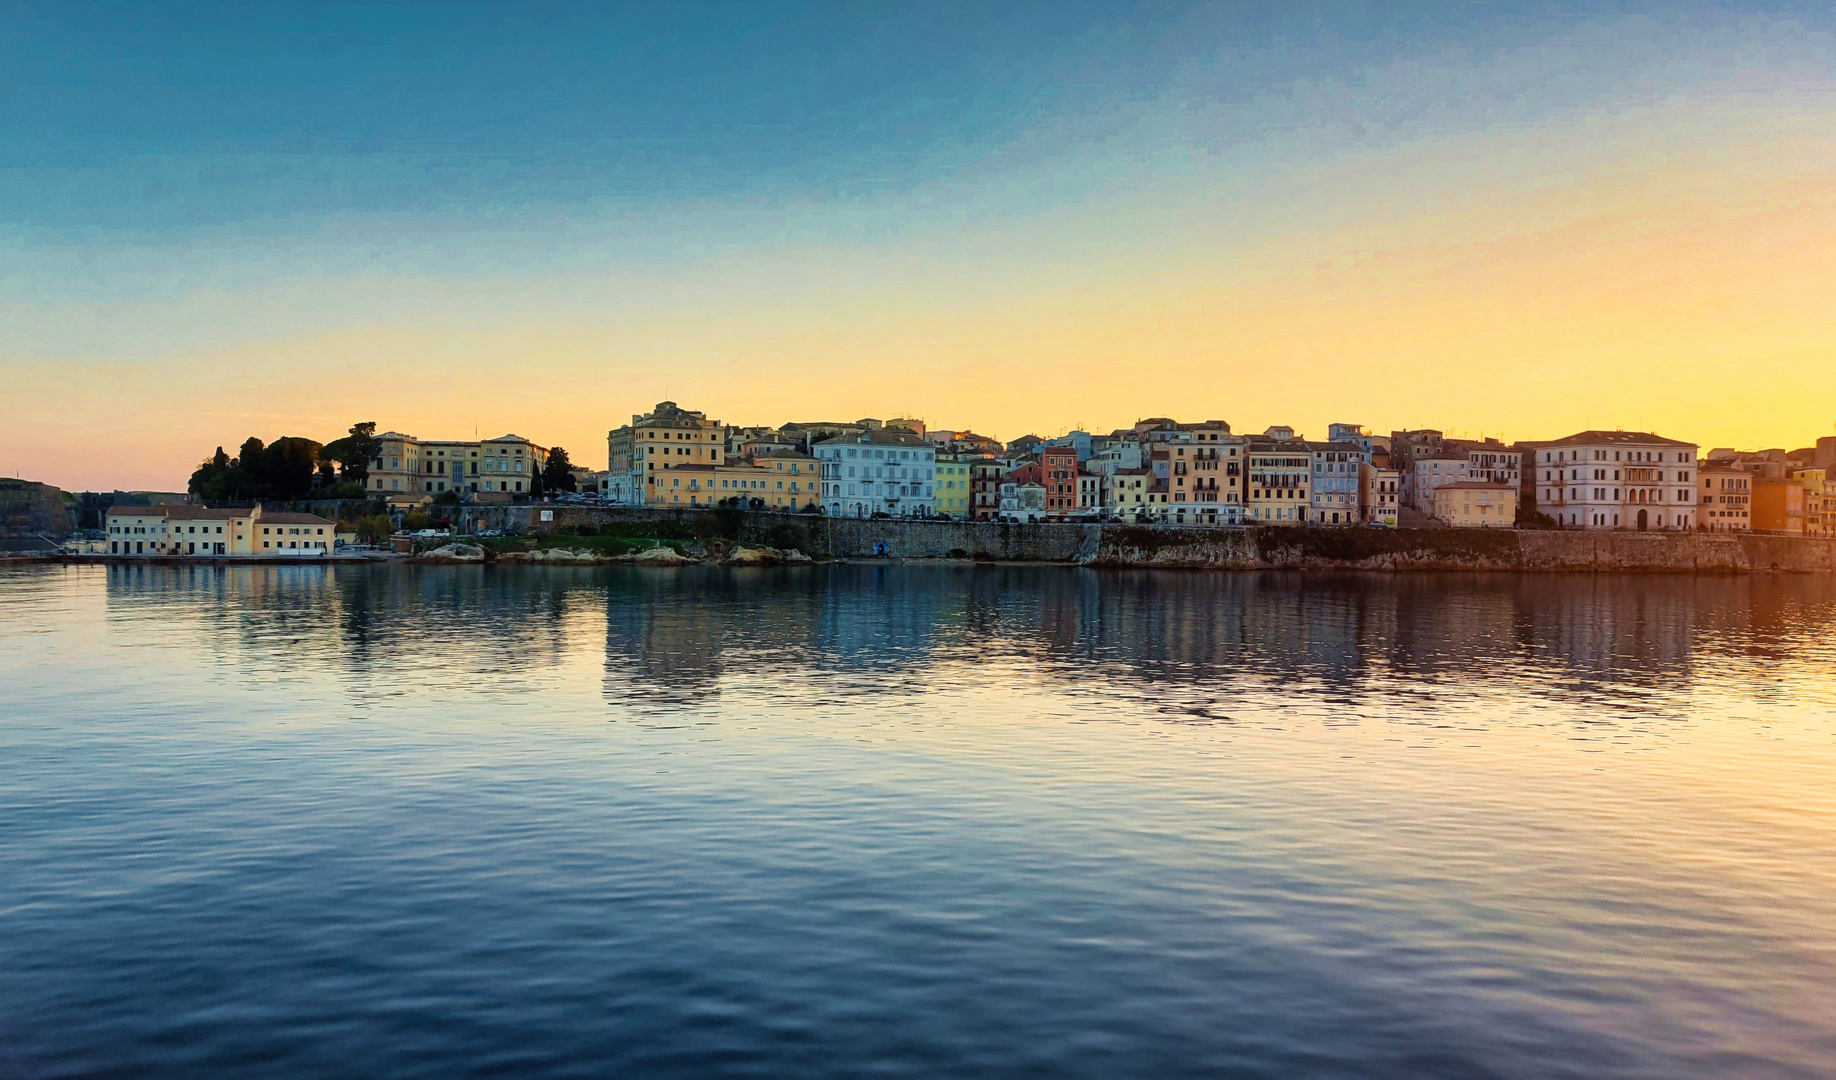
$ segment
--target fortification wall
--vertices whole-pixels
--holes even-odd
[[[691,539],[708,530],[744,543],[800,548],[813,555],[843,558],[965,558],[1001,561],[1070,562],[1099,566],[1243,569],[1478,570],[1521,571],[1723,573],[1836,570],[1836,541],[1753,535],[1432,529],[1280,528],[1211,529],[1144,526],[833,519],[785,513],[646,508],[541,507],[524,505],[463,508],[460,521],[464,526],[542,533],[578,526],[638,528],[664,538]],[[551,521],[540,521],[541,510],[551,510]]]

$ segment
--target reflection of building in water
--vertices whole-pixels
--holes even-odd
[[[275,667],[386,673],[405,679],[487,684],[513,677],[532,666],[552,666],[565,654],[571,634],[581,628],[568,625],[581,606],[572,601],[589,579],[496,572],[477,567],[411,567],[380,565],[118,565],[107,568],[110,613],[175,620],[214,648],[253,652]]]

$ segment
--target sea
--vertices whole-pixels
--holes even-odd
[[[1829,575],[1651,576],[1121,571],[1048,566],[848,564],[779,568],[372,566],[69,565],[0,567],[0,1077],[38,1077],[1821,1078],[1836,1075],[1836,584]]]

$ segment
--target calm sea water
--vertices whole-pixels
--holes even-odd
[[[1836,1072],[1836,589],[1827,577],[1318,576],[856,566],[784,569],[153,567],[0,570],[0,1075],[12,1077],[1826,1077]]]

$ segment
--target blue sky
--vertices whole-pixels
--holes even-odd
[[[1555,381],[1611,352],[1642,372],[1683,341],[1699,376],[1784,353],[1813,358],[1828,329],[1808,303],[1829,277],[1813,242],[1832,218],[1814,182],[1836,151],[1836,6],[1825,4],[1058,3],[519,5],[7,5],[0,18],[0,369],[84,411],[149,400],[183,408],[172,373],[210,374],[224,443],[264,424],[303,434],[341,425],[338,400],[290,379],[326,362],[363,368],[380,421],[434,432],[469,393],[469,421],[579,446],[664,393],[738,422],[783,422],[789,409],[841,416],[925,412],[942,425],[1037,429],[1117,424],[1170,410],[1156,364],[1198,362],[1215,376],[1180,383],[1193,408],[1246,427],[1338,419],[1511,429],[1524,436],[1634,408],[1566,402]],[[1551,389],[1501,406],[1466,391],[1456,356],[1512,365],[1554,354]],[[1243,387],[1269,365],[1302,370],[1357,351],[1359,377],[1328,380],[1318,402],[1246,402]],[[1079,394],[1035,395],[1021,378],[971,394],[964,373],[1047,363],[1066,371]],[[0,452],[28,463],[63,430],[40,417],[0,435]],[[1454,365],[1426,397],[1382,375],[1416,356]],[[1703,384],[1684,380],[1665,401],[1635,406],[1685,423]],[[1753,397],[1723,439],[1802,407]],[[479,392],[495,372],[531,359],[528,396]],[[1699,270],[1688,281],[1646,280],[1687,245]],[[147,469],[186,469],[195,449],[177,439]],[[806,372],[814,390],[791,394],[765,373]],[[441,370],[449,396],[429,400],[414,373]],[[1361,320],[1390,329],[1341,339],[1322,330]],[[883,359],[878,380],[835,379]],[[1755,323],[1773,328],[1764,344],[1739,344]],[[1584,282],[1618,308],[1572,295]]]

